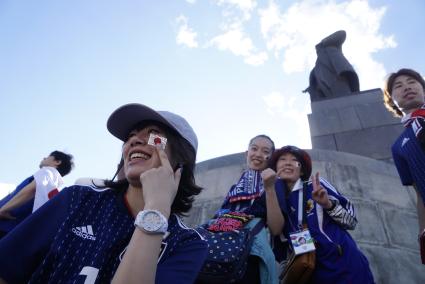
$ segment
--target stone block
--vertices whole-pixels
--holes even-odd
[[[386,125],[398,125],[399,128],[402,128],[399,118],[395,118],[385,107],[382,101],[378,102],[363,104],[359,104],[354,107],[357,115],[360,121],[363,128],[368,128],[381,126]]]
[[[330,134],[332,135],[327,135],[311,137],[312,145],[314,149],[320,149],[333,150],[337,150],[335,140],[334,135]]]
[[[402,248],[408,248],[412,250],[417,252],[419,251],[419,247],[417,239],[418,231],[418,222],[417,215],[413,212],[406,211],[401,208],[397,208],[390,206],[381,205],[381,208],[383,208],[385,224],[386,224],[389,239],[391,245],[396,246]]]
[[[330,109],[350,107],[356,105],[361,104],[365,104],[377,102],[382,102],[382,90],[378,88],[379,89],[373,89],[355,93],[349,96],[340,97],[338,98],[334,98],[327,100],[312,102],[311,105],[312,112],[325,112]]]
[[[382,202],[405,208],[412,208],[414,205],[408,189],[407,191],[405,186],[401,186],[398,176],[395,175],[394,171],[382,172],[380,167],[373,168],[372,164],[361,166],[342,164],[335,162],[313,162],[313,172],[319,171],[320,175],[327,180],[340,192],[350,199],[380,200]]]
[[[391,150],[391,146],[398,136],[397,131],[394,131],[394,126],[384,126],[352,131],[341,133],[336,133],[335,138],[338,151],[351,153],[360,155],[375,159],[388,159],[392,157]]]
[[[309,122],[310,128],[310,132],[312,137],[325,135],[347,131],[361,129],[361,125],[359,120],[353,107],[347,107],[342,109],[338,108],[331,109],[325,110],[327,111],[313,113],[308,115]]]
[[[378,207],[374,202],[363,200],[356,199],[352,201],[355,207],[358,223],[355,230],[349,232],[357,242],[360,242],[375,245],[388,245],[388,238],[386,235],[381,212]]]
[[[368,259],[376,282],[378,284],[396,284],[413,283],[417,284],[421,283],[425,283],[425,266],[421,264],[419,254],[417,253],[402,250],[402,249],[383,247],[367,245],[368,244],[359,244],[359,246]]]

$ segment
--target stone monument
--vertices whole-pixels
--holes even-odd
[[[330,35],[317,44],[316,47],[317,58],[315,66],[310,74],[309,80],[310,86],[303,92],[308,92],[312,102],[348,95],[359,90],[359,80],[357,75],[352,66],[344,56],[342,50],[342,45],[345,41],[346,37],[346,32],[341,30]]]
[[[382,99],[382,92],[379,88],[359,92],[359,83],[357,75],[351,65],[343,56],[341,46],[345,39],[345,32],[339,31],[321,41],[316,47],[318,57],[316,65],[310,75],[310,86],[306,89],[310,93],[312,113],[308,115],[313,149],[308,151],[313,159],[313,172],[320,172],[322,177],[328,180],[343,194],[352,200],[357,212],[358,224],[355,230],[350,232],[368,259],[377,284],[425,283],[425,266],[420,263],[419,249],[417,240],[418,226],[416,211],[416,196],[413,189],[402,186],[391,158],[390,146],[402,130],[399,120],[393,118],[385,108]],[[245,153],[237,153],[197,163],[196,180],[205,189],[196,199],[193,207],[186,219],[188,225],[195,226],[208,220],[220,206],[230,186],[236,182],[245,168]]]

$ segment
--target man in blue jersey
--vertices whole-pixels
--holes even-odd
[[[33,175],[27,178],[17,186],[15,190],[9,194],[0,201],[0,238],[3,237],[43,204],[50,198],[54,196],[58,192],[58,188],[62,183],[62,177],[68,174],[73,168],[73,156],[59,151],[54,151],[47,157],[43,158],[39,165],[40,169]],[[44,192],[47,197],[44,197]]]
[[[0,283],[168,283],[193,283],[206,257],[207,245],[197,231],[184,225],[180,217],[191,208],[194,196],[200,193],[201,188],[195,184],[194,174],[197,146],[197,138],[192,128],[183,117],[166,111],[157,111],[140,104],[127,104],[114,111],[109,118],[107,124],[108,130],[122,141],[123,176],[117,181],[106,180],[104,187],[75,185],[64,189],[56,196],[35,212],[9,234],[0,241]]]
[[[405,127],[404,131],[395,142],[392,147],[392,152],[395,164],[401,179],[402,185],[413,185],[417,194],[417,207],[420,235],[425,231],[425,128],[425,79],[417,72],[410,69],[401,69],[395,73],[391,73],[386,82],[384,93],[384,97],[385,105],[395,116],[402,117],[402,122]]]

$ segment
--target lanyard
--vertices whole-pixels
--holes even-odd
[[[303,188],[299,189],[298,192],[298,213],[297,217],[298,221],[297,227],[294,226],[289,216],[288,220],[291,226],[295,231],[299,231],[303,230],[304,224],[306,224],[305,214],[304,210],[304,206],[305,202],[304,203],[305,196],[305,192],[304,190],[306,189],[303,184]]]
[[[303,201],[303,194],[304,188],[300,188],[302,189],[299,189],[298,207],[298,229],[301,230],[303,226],[303,214],[304,210]]]

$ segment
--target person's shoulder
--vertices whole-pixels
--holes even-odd
[[[183,222],[182,218],[175,214],[170,215],[169,223],[169,227],[170,237],[169,235],[170,240],[174,240],[180,242],[184,240],[187,241],[193,240],[191,241],[199,241],[204,242],[204,239],[200,233],[195,229],[188,226]]]
[[[35,172],[35,174],[40,173],[45,174],[49,174],[60,175],[57,169],[58,168],[47,166],[45,166],[41,168]]]
[[[110,188],[96,187],[98,186],[92,185],[82,185],[74,184],[61,190],[60,194],[65,195],[69,195],[83,197],[90,197],[99,198],[105,196],[110,196],[114,195],[115,191]]]
[[[394,150],[398,149],[402,146],[403,140],[408,139],[409,139],[408,134],[409,128],[405,128],[400,134],[397,138],[392,145],[392,150]]]

